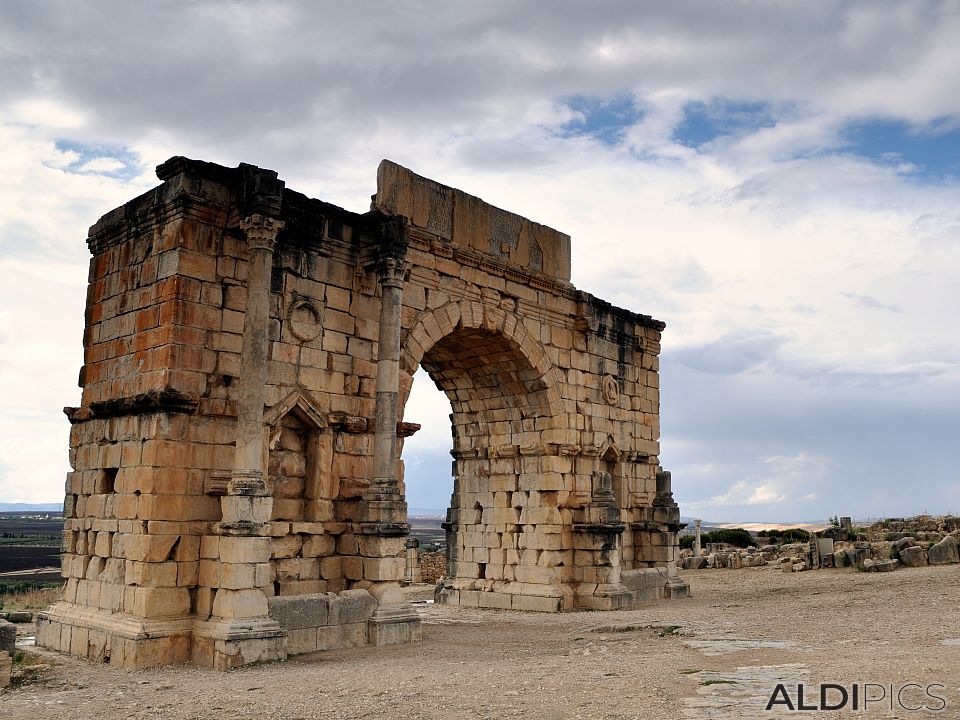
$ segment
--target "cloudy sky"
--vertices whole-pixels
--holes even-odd
[[[662,455],[684,515],[719,520],[794,520],[960,511],[960,5],[954,2],[425,2],[7,2],[0,3],[0,487],[0,501],[55,501],[61,498],[69,427],[59,408],[77,403],[87,257],[86,230],[100,215],[157,183],[152,168],[172,154],[233,165],[244,161],[277,170],[290,187],[354,210],[366,209],[383,156],[573,235],[573,283],[617,304],[667,321],[662,360]],[[427,425],[405,450],[411,507],[445,508],[450,490],[446,400],[424,379],[417,383],[407,418]]]

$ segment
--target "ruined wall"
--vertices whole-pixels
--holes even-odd
[[[356,214],[288,190],[273,172],[245,165],[233,169],[175,157],[157,168],[162,185],[103,217],[90,231],[91,260],[79,407],[66,409],[72,425],[64,539],[65,600],[40,619],[41,644],[132,668],[187,660],[220,668],[285,656],[315,626],[285,627],[277,598],[363,591],[371,597],[366,639],[377,644],[415,639],[420,631],[415,614],[399,593],[407,531],[401,444],[418,427],[402,414],[416,368],[421,364],[452,401],[455,469],[450,515],[448,576],[438,597],[440,601],[542,610],[619,607],[682,590],[674,568],[679,515],[665,475],[658,478],[658,355],[662,323],[606,304],[570,286],[569,237],[383,161],[371,211]],[[357,644],[359,624],[348,633],[315,632],[333,643]]]

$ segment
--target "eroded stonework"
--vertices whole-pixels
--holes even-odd
[[[177,157],[157,168],[162,185],[105,216],[92,228],[81,407],[66,410],[72,424],[64,542],[65,599],[38,619],[40,644],[131,669],[187,661],[222,669],[299,652],[420,639],[419,618],[399,590],[407,569],[402,441],[419,428],[402,413],[417,369],[422,366],[452,403],[453,491],[447,519],[447,574],[437,589],[438,602],[525,610],[614,609],[687,592],[676,571],[679,512],[671,494],[669,473],[659,471],[658,357],[662,322],[616,308],[570,285],[570,237],[383,160],[371,211],[359,215],[288,190],[274,172],[247,165],[232,169]]]

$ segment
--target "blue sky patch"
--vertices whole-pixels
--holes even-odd
[[[875,162],[894,165],[908,163],[916,167],[910,174],[923,180],[940,181],[960,178],[960,126],[942,119],[926,127],[914,127],[902,120],[875,118],[848,124],[842,133],[845,151],[871,159]]]
[[[100,175],[126,181],[137,177],[142,171],[142,164],[138,154],[124,147],[104,145],[89,145],[67,140],[57,140],[55,146],[61,152],[70,153],[77,157],[62,169],[68,172],[79,174]]]
[[[684,117],[674,130],[673,137],[675,142],[693,148],[698,148],[723,136],[743,134],[757,129],[776,125],[776,119],[771,104],[759,102],[741,102],[725,100],[714,100],[709,103],[691,102],[684,107]]]
[[[643,113],[637,107],[633,97],[627,94],[621,94],[606,98],[577,95],[565,99],[563,103],[580,116],[561,125],[561,135],[566,136],[590,136],[607,145],[617,145],[622,139],[623,133],[642,119]]]

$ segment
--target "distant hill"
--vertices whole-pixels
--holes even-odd
[[[4,503],[0,502],[0,512],[59,512],[63,510],[63,503]]]
[[[415,508],[408,508],[408,516],[413,517],[445,517],[446,513],[446,509],[428,508]]]

